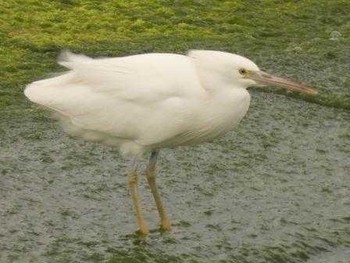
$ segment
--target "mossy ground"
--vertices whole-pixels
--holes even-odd
[[[66,49],[94,56],[117,56],[147,52],[185,52],[189,49],[214,49],[239,53],[249,57],[265,68],[276,73],[287,74],[316,86],[321,90],[320,95],[307,99],[321,104],[350,109],[349,88],[349,43],[350,27],[349,16],[350,2],[345,0],[321,1],[312,0],[304,1],[239,1],[200,0],[192,1],[181,0],[165,1],[107,1],[79,0],[45,1],[33,0],[21,1],[11,0],[0,2],[0,108],[22,104],[24,99],[22,93],[24,86],[31,81],[44,77],[48,74],[60,70],[55,61],[61,50]]]

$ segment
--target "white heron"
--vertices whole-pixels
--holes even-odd
[[[122,57],[94,59],[86,56],[64,52],[58,62],[70,70],[59,76],[34,82],[25,87],[25,94],[30,100],[53,111],[67,133],[73,136],[114,146],[118,148],[123,156],[131,160],[128,172],[128,184],[133,203],[140,234],[147,234],[149,229],[142,213],[138,184],[137,163],[145,152],[152,153],[146,169],[146,176],[160,216],[160,225],[163,230],[169,230],[171,225],[155,182],[155,168],[159,150],[163,148],[197,144],[211,140],[232,130],[246,114],[250,103],[250,96],[246,89],[251,86],[262,85],[282,86],[288,89],[309,94],[317,94],[316,90],[305,85],[271,75],[259,70],[258,66],[248,59],[238,55],[218,51],[194,50],[185,55],[161,53],[145,54]]]

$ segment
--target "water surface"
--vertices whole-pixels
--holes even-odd
[[[276,94],[253,91],[252,105],[247,116],[235,131],[218,140],[195,147],[182,147],[175,150],[162,150],[160,155],[158,182],[173,223],[173,230],[169,233],[159,233],[158,228],[158,215],[143,175],[140,186],[146,217],[152,230],[148,238],[140,239],[133,233],[136,227],[131,200],[128,195],[125,161],[111,148],[68,138],[50,117],[35,108],[26,108],[27,114],[14,119],[3,115],[4,124],[1,129],[0,154],[0,218],[0,262],[7,262],[241,262],[296,262],[321,263],[325,262],[348,263],[350,256],[350,116],[347,110],[329,108]]]

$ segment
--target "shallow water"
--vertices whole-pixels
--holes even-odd
[[[61,130],[58,125],[35,109],[28,107],[26,117],[6,118],[6,112],[2,117],[5,124],[1,126],[0,157],[0,262],[220,262],[297,262],[320,263],[327,262],[350,263],[350,111],[329,108],[280,95],[254,91],[251,109],[236,131],[216,141],[195,147],[184,147],[173,150],[163,150],[160,157],[158,182],[167,208],[173,221],[173,231],[162,235],[157,229],[158,221],[157,212],[143,177],[140,187],[147,219],[153,231],[147,239],[140,239],[134,234],[135,222],[131,201],[128,195],[125,171],[126,164],[113,149],[69,138]]]

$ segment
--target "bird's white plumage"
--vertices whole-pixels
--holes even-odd
[[[105,58],[95,59],[67,52],[62,55],[59,63],[69,69],[67,73],[54,78],[34,82],[26,87],[25,94],[29,99],[54,111],[64,128],[69,134],[89,140],[98,141],[119,147],[122,154],[132,156],[132,160],[128,173],[128,185],[134,206],[136,219],[140,234],[147,235],[149,228],[143,215],[138,186],[137,158],[145,151],[152,151],[146,170],[146,178],[155,201],[160,218],[161,229],[169,231],[171,224],[155,182],[155,169],[159,148],[200,143],[213,139],[234,128],[245,115],[249,107],[250,97],[246,88],[253,85],[275,85],[307,94],[316,94],[317,90],[302,84],[268,74],[260,70],[252,61],[240,56],[223,52],[194,50],[185,55],[165,54],[147,54],[116,58]]]
[[[248,59],[232,54],[215,51],[204,51],[197,50],[189,52],[188,56],[172,54],[146,54],[115,58],[103,58],[95,59],[66,52],[59,63],[71,70],[60,76],[35,82],[27,86],[24,94],[32,101],[49,108],[55,112],[67,132],[72,135],[120,147],[121,152],[126,155],[138,155],[147,150],[153,150],[159,148],[198,143],[212,139],[230,130],[243,118],[249,107],[250,97],[246,89],[251,83],[239,77],[238,71],[241,66],[253,70],[258,70],[257,66]]]

